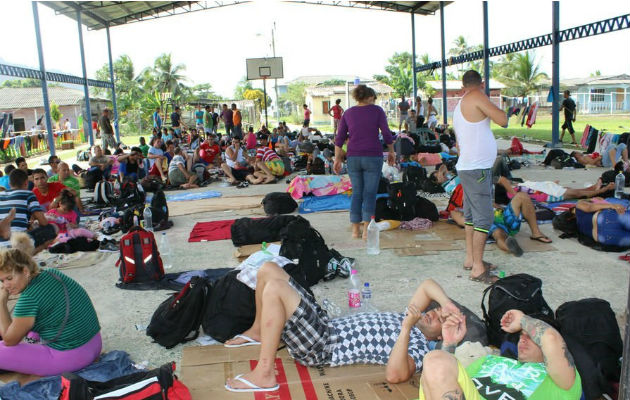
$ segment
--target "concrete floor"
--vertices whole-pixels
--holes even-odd
[[[402,311],[414,290],[423,279],[432,278],[441,284],[452,297],[479,314],[481,297],[485,285],[469,281],[467,272],[462,269],[463,251],[443,251],[436,255],[399,257],[391,250],[384,250],[378,256],[368,256],[361,241],[345,241],[341,249],[330,239],[346,232],[350,236],[347,212],[325,212],[305,215],[327,240],[344,255],[356,258],[360,279],[370,282],[373,290],[373,302],[380,311]],[[624,312],[627,300],[630,264],[617,259],[619,254],[598,252],[581,245],[574,239],[560,239],[550,224],[542,226],[541,230],[553,240],[557,251],[526,253],[519,259],[497,250],[489,251],[485,258],[498,265],[508,274],[526,272],[542,279],[544,295],[550,306],[554,309],[564,302],[589,297],[599,297],[608,300],[618,316]],[[101,325],[105,351],[124,350],[137,362],[148,361],[149,365],[156,366],[169,361],[181,362],[182,344],[169,351],[154,343],[136,325],[146,326],[154,310],[168,295],[169,291],[126,291],[114,287],[119,274],[115,265],[117,254],[112,254],[102,262],[85,268],[69,269],[64,271],[83,285],[89,293],[98,313]],[[167,233],[173,252],[174,267],[167,272],[236,266],[238,262],[233,256],[234,248],[230,240],[212,242],[188,243],[187,238],[195,222],[229,219],[262,214],[261,209],[191,214],[173,218],[175,225]],[[532,167],[514,171],[514,175],[528,180],[558,180],[561,184],[572,187],[583,187],[593,183],[604,172],[601,168],[582,170],[553,170],[540,167]],[[320,301],[325,297],[341,306],[346,304],[346,280],[337,279],[316,285],[313,290]],[[213,184],[208,188],[222,192],[224,196],[238,196],[260,194],[276,191],[285,191],[287,185],[283,182],[273,185],[255,186],[244,189],[226,188]],[[508,142],[500,140],[500,148],[508,148]],[[523,230],[528,236],[529,228],[524,224]]]

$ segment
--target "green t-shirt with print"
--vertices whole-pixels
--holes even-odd
[[[146,144],[142,145],[137,146],[141,149],[143,156],[143,157],[147,157],[150,146]]]
[[[569,390],[560,389],[548,375],[544,363],[523,363],[516,360],[499,356],[489,355],[468,366],[466,370],[482,398],[489,400],[509,399],[518,400],[579,400],[582,394],[581,379],[576,369],[576,381]]]
[[[203,118],[203,124],[205,129],[212,130],[213,128],[214,122],[213,118],[212,113],[208,111],[204,111]]]
[[[80,184],[77,178],[76,178],[72,176],[69,176],[60,183],[62,183],[67,187],[71,189],[75,190],[77,195],[80,195]],[[58,175],[54,175],[48,179],[48,182],[59,182],[59,177]]]
[[[63,285],[52,274],[56,275],[65,283],[70,303],[69,317],[59,337],[56,341],[46,344],[52,348],[58,350],[68,350],[77,348],[87,343],[100,331],[100,326],[96,312],[90,299],[84,288],[68,276],[54,269],[44,269],[35,277],[31,281],[21,294],[17,302],[13,312],[14,317],[35,317],[35,322],[32,331],[37,332],[42,340],[47,341],[54,339],[60,329],[66,314],[66,308],[67,302]]]

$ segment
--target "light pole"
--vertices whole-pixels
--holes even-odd
[[[275,102],[275,111],[277,123],[279,123],[280,119],[279,114],[278,90],[277,86],[277,78],[274,79]],[[272,36],[272,49],[274,59],[276,57],[275,48],[275,36],[276,24],[274,20],[273,25],[273,27],[271,32]]]

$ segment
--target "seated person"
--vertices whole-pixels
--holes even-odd
[[[227,147],[225,153],[225,162],[220,165],[222,169],[228,178],[228,181],[232,184],[245,181],[254,184],[261,183],[264,179],[264,177],[257,177],[249,166],[246,158],[244,154],[244,149],[241,145],[241,142],[239,138],[232,138],[232,144]]]
[[[50,168],[47,172],[48,176],[50,177],[56,174],[57,174],[57,172],[58,166],[61,161],[60,160],[57,156],[50,156],[48,159],[48,163],[50,167]]]
[[[101,147],[96,144],[93,148],[93,155],[88,162],[90,167],[89,172],[97,175],[96,181],[103,179],[109,179],[111,172],[111,167],[113,163],[113,160],[103,153],[103,151]]]
[[[77,203],[77,207],[80,212],[84,211],[82,203],[80,197],[80,184],[78,179],[71,175],[71,171],[67,163],[61,162],[58,168],[57,174],[47,179],[49,183],[54,182],[59,182],[68,188],[72,189],[76,197]]]
[[[4,169],[4,174],[0,179],[0,191],[8,190],[10,189],[9,178],[9,174],[16,168],[15,166],[11,164],[7,164]]]
[[[602,157],[601,162],[603,167],[610,168],[619,161],[623,161],[624,165],[624,170],[627,170],[630,164],[628,156],[628,149],[626,143],[620,143],[616,144],[612,143],[602,152]]]
[[[453,355],[456,345],[466,333],[466,322],[455,315],[450,315],[442,325],[443,350],[432,351],[425,356],[423,373],[420,380],[419,400],[448,399],[462,399],[475,400],[486,399],[550,399],[579,400],[582,395],[581,379],[575,367],[574,360],[559,332],[545,322],[525,315],[520,310],[508,310],[501,320],[502,329],[509,333],[520,333],[520,339],[518,343],[518,360],[492,355],[487,355],[465,368],[459,362]]]
[[[279,154],[287,157],[295,150],[290,147],[290,141],[284,130],[280,131],[279,129],[279,133],[278,140],[275,147],[275,151]]]
[[[132,147],[130,153],[121,155],[117,158],[120,163],[119,174],[123,179],[126,178],[131,180],[135,182],[143,178],[145,175],[142,149],[139,147]]]
[[[187,169],[187,163],[191,169],[193,164],[187,162],[180,147],[176,147],[174,151],[174,156],[169,165],[168,176],[170,185],[186,189],[199,187],[196,183],[198,178],[196,174],[192,173],[191,170]]]
[[[594,198],[589,200],[582,200],[578,201],[575,209],[578,231],[582,234],[595,240],[596,243],[624,248],[630,248],[630,209],[628,209],[628,202],[623,200]]]
[[[166,157],[167,163],[171,163],[170,162],[174,156],[175,143],[173,140],[169,140],[165,142],[166,149],[164,152],[164,156]]]
[[[11,214],[14,208],[15,216],[11,222],[11,232],[27,232],[33,240],[36,248],[36,252],[44,249],[55,239],[56,233],[53,227],[49,225],[42,208],[33,192],[28,190],[28,177],[25,171],[20,169],[16,169],[11,172],[9,177],[11,190],[0,192],[0,218],[5,218]],[[0,248],[9,246],[8,237],[0,237]],[[30,220],[37,221],[38,227],[30,227]]]
[[[168,142],[166,141],[172,140],[174,139],[174,135],[175,133],[173,128],[168,128],[168,129],[165,134],[163,134],[161,138],[163,143]]]
[[[270,136],[270,132],[268,129],[265,125],[262,125],[260,130],[257,132],[257,136],[256,134],[257,139],[262,139],[263,137],[268,138],[269,134]]]
[[[257,145],[257,140],[253,127],[249,127],[248,131],[244,137],[243,140],[246,145],[246,149],[249,151],[253,151],[255,152]]]
[[[500,185],[506,190],[508,197],[513,197],[518,192],[525,192],[534,200],[541,202],[557,202],[571,199],[588,198],[594,197],[610,191],[614,189],[614,182],[602,187],[601,178],[597,183],[586,188],[577,189],[564,187],[555,182],[547,181],[540,182],[532,181],[526,181],[513,187],[510,181],[504,177],[500,177],[496,183]]]
[[[267,147],[267,139],[261,139],[261,146],[256,151],[256,167],[264,172],[266,176],[265,184],[275,180],[275,177],[280,177],[284,176],[285,169],[284,162],[280,158],[275,151]]]
[[[78,227],[78,220],[79,216],[75,210],[77,207],[77,198],[70,190],[66,188],[61,193],[58,207],[49,209],[46,213],[47,218],[51,224],[57,227],[57,242],[64,242],[72,238],[83,237],[93,239],[97,236],[87,229]]]
[[[28,165],[24,157],[17,157],[15,161],[16,167],[26,172],[28,176],[28,190],[33,190],[34,186],[32,172],[33,174],[33,170],[28,168]]]
[[[441,340],[442,322],[452,314],[461,315],[461,311],[447,296],[439,285],[431,280],[426,280],[418,287],[407,308],[407,315],[400,313],[363,313],[332,319],[320,308],[315,299],[281,268],[276,263],[267,262],[258,270],[256,286],[256,316],[252,327],[240,336],[226,342],[228,346],[246,343],[250,339],[261,343],[259,361],[253,371],[228,379],[225,388],[231,391],[272,391],[278,388],[273,363],[280,340],[284,341],[290,354],[299,363],[308,366],[338,366],[359,363],[386,364],[386,377],[389,382],[396,383],[405,381],[423,368],[423,357],[429,350],[429,340]],[[370,335],[362,335],[360,327],[369,326],[374,333]],[[433,301],[442,306],[422,314]]]
[[[417,120],[416,111],[412,109],[412,110],[409,111],[409,115],[404,121],[404,130],[409,133],[414,133],[417,129]]]
[[[208,135],[206,139],[199,146],[195,151],[193,158],[193,164],[199,163],[203,164],[207,167],[214,166],[220,166],[221,162],[221,151],[220,147],[216,143],[216,139],[214,135]]]
[[[312,133],[308,135],[308,139],[311,141],[319,141],[323,139],[323,136],[321,132],[313,128],[309,128],[311,132]]]
[[[0,291],[0,311],[5,317],[0,320],[0,334],[3,340],[0,344],[0,369],[21,373],[43,376],[50,376],[78,370],[88,366],[99,357],[102,347],[99,321],[91,300],[84,288],[68,276],[53,268],[40,270],[36,263],[29,254],[15,248],[0,251],[0,280],[4,284]],[[9,296],[20,295],[11,316],[7,305]],[[27,337],[40,343],[30,343],[22,340]]]
[[[166,161],[167,160],[162,149],[162,140],[156,137],[151,140],[147,158],[149,163],[148,168],[148,175],[159,176],[163,181],[167,181],[167,176],[166,172],[167,168]]]
[[[202,141],[201,137],[202,136],[195,132],[191,132],[189,146],[191,150],[196,150],[199,146]]]
[[[46,211],[52,208],[56,208],[60,199],[60,195],[63,189],[67,188],[62,182],[48,182],[48,177],[46,171],[38,168],[34,170],[33,174],[35,186],[33,192],[42,208]]]
[[[112,167],[110,172],[111,174],[112,175],[117,177],[120,173],[120,163],[118,159],[118,157],[124,154],[124,150],[121,148],[117,148],[116,150],[115,148],[113,155],[109,155],[110,160],[111,159],[112,163]]]
[[[147,157],[149,147],[146,143],[146,141],[144,137],[140,137],[139,140],[139,145],[138,147],[141,151],[143,157]]]

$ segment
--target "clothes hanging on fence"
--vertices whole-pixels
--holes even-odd
[[[538,102],[534,102],[530,108],[528,115],[526,124],[528,128],[530,128],[534,125],[536,121],[536,117],[538,109]]]
[[[528,105],[526,105],[522,115],[521,122],[520,126],[521,125],[522,127],[525,123],[530,110],[530,106]]]

